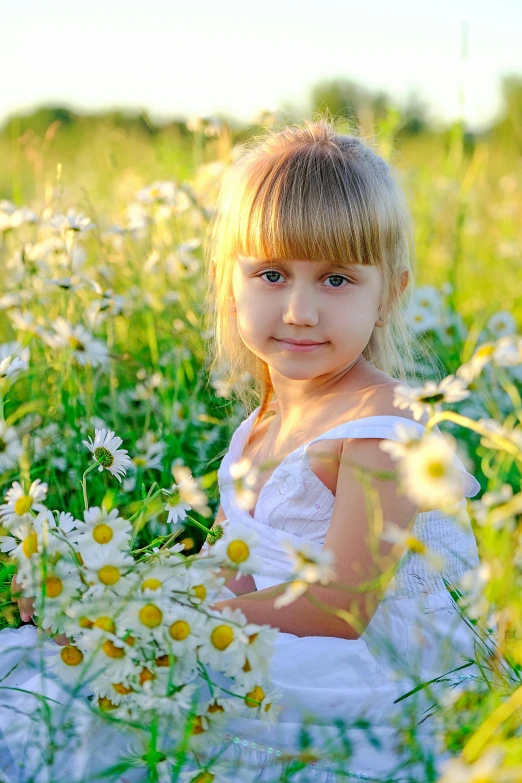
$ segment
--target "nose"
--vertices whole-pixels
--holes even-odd
[[[283,314],[283,322],[286,324],[294,324],[302,326],[315,326],[318,324],[319,316],[317,304],[315,303],[314,294],[305,283],[301,284],[295,283],[291,290],[288,292]]]

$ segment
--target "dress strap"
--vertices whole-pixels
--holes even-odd
[[[380,438],[396,441],[401,440],[397,427],[401,424],[417,432],[420,437],[425,429],[425,425],[405,417],[392,415],[376,415],[345,422],[323,433],[315,438],[304,446],[304,452],[313,443],[324,439],[347,438]],[[464,464],[457,454],[451,451],[454,468],[462,473],[462,483],[465,497],[474,497],[481,488],[479,483],[475,477],[467,471]],[[436,425],[433,432],[442,435],[440,430]]]

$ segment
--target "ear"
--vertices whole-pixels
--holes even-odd
[[[216,276],[216,263],[214,259],[211,259],[210,268],[210,273],[213,280],[215,280]]]
[[[409,279],[409,270],[405,267],[401,267],[401,277],[400,290],[400,294],[402,294],[406,287],[408,283]]]

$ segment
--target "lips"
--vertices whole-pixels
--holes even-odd
[[[299,340],[290,339],[278,338],[278,341],[283,342],[284,342],[296,345],[320,345],[325,343],[314,341],[297,341]]]

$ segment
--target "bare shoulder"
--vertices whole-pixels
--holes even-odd
[[[397,385],[408,385],[401,381],[390,378],[389,382],[383,383],[374,396],[372,400],[372,406],[374,410],[371,415],[390,415],[399,416],[414,421],[413,411],[409,408],[402,409],[395,406],[393,401],[394,397],[394,390]],[[429,419],[428,413],[424,411],[418,423],[426,425]]]

